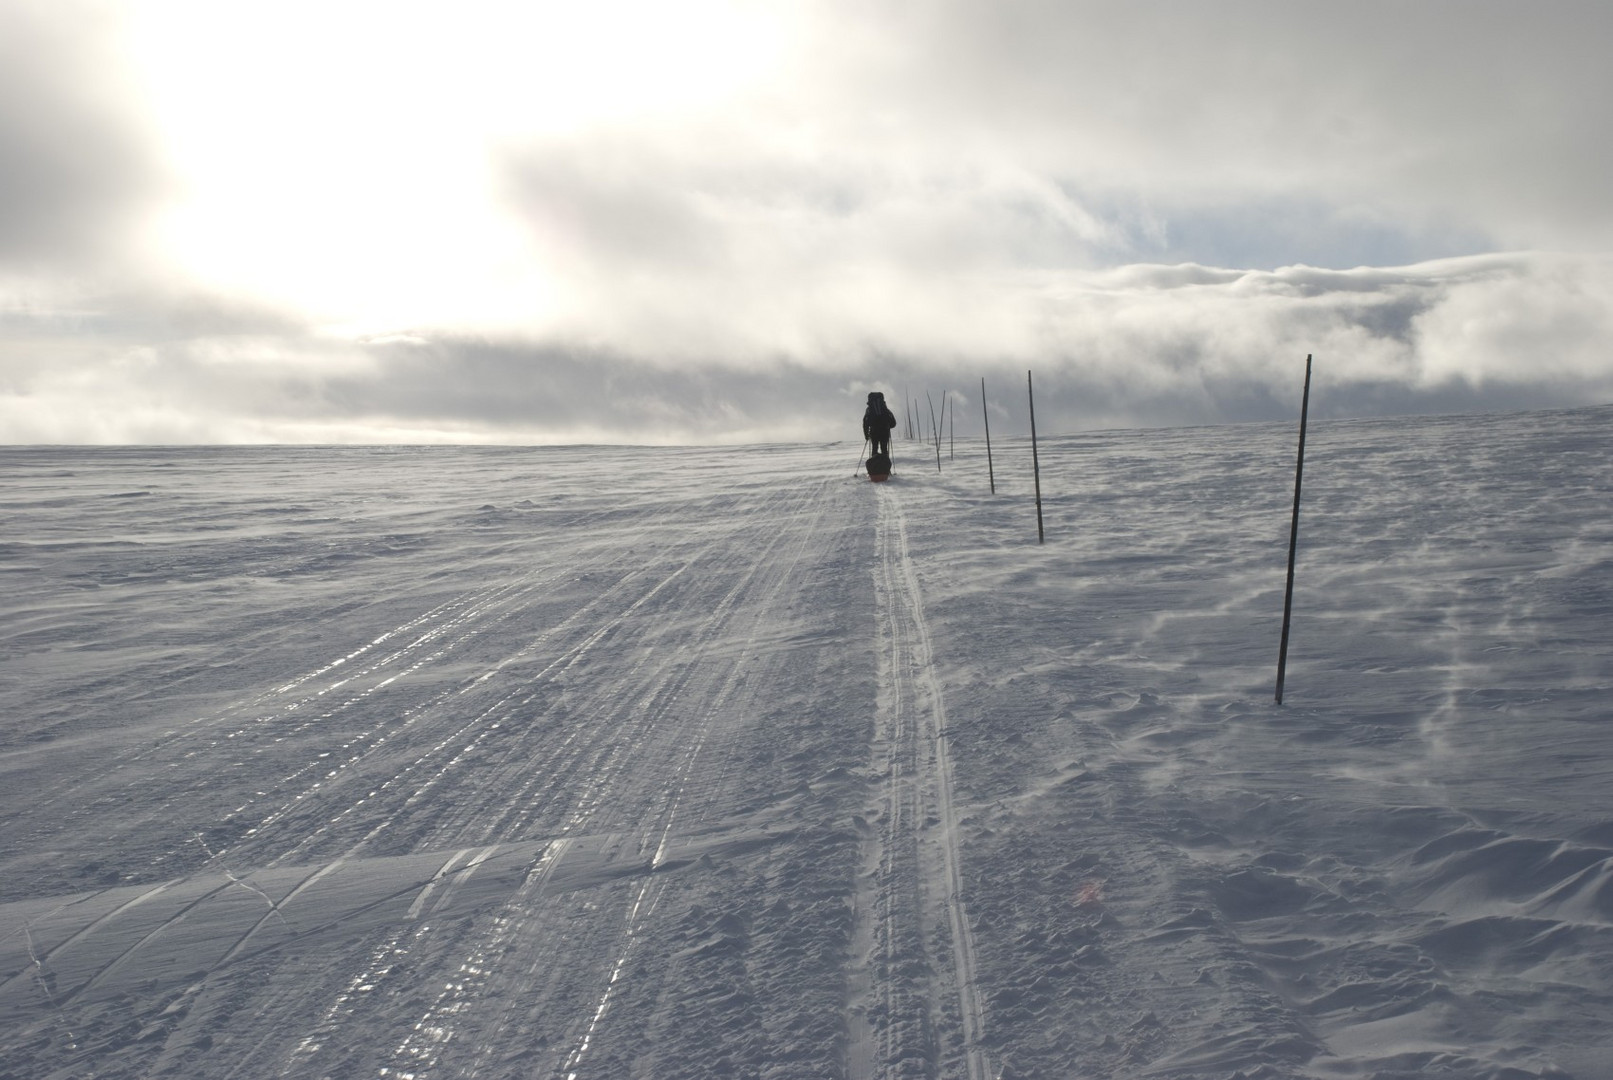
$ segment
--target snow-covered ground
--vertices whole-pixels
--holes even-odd
[[[0,449],[0,1074],[9,1077],[956,1077],[1613,1077],[1612,408],[1504,416],[1317,423],[1311,433],[1286,705],[1272,703],[1296,436],[1292,425],[1088,434],[1042,441],[1047,543],[1038,546],[1026,441],[998,442],[994,496],[978,442],[942,463],[901,442],[890,484],[855,479],[856,444],[743,449]]]

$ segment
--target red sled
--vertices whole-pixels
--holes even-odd
[[[882,482],[888,480],[891,470],[891,461],[888,455],[876,454],[867,459],[866,466],[869,478],[872,482]]]

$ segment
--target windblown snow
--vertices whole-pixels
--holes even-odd
[[[959,442],[956,454],[898,441],[892,481],[867,484],[848,444],[737,449],[5,448],[0,482],[0,1075],[19,1078],[1064,1078],[1613,1077],[1613,572],[1613,408],[1311,425],[1285,705],[1273,703],[1296,433],[1291,425],[1090,434],[1041,441],[1047,543],[1037,544],[1028,441],[998,441],[990,494],[983,443]]]

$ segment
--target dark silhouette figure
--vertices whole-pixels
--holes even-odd
[[[895,416],[886,405],[881,392],[869,392],[862,424],[865,436],[871,444],[874,456],[889,457],[890,432],[897,424]]]

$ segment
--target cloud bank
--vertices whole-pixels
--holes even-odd
[[[198,0],[12,2],[0,10],[0,440],[12,442],[727,441],[852,438],[863,392],[957,394],[975,419],[982,376],[1006,430],[1019,423],[1024,371],[1037,370],[1039,418],[1048,430],[1269,419],[1293,414],[1302,357],[1318,356],[1316,409],[1322,416],[1563,406],[1613,400],[1607,345],[1613,324],[1612,75],[1600,56],[1613,16],[1603,3],[1366,3],[1335,11],[1282,3],[864,2],[561,5],[470,0],[452,14],[410,5],[285,3],[272,19]]]
[[[20,442],[735,442],[855,439],[862,394],[877,387],[896,400],[949,392],[961,402],[960,435],[979,431],[979,384],[985,377],[997,432],[1024,431],[1024,372],[1035,369],[1043,431],[1268,420],[1294,415],[1304,355],[1316,355],[1315,412],[1321,417],[1570,406],[1613,399],[1606,344],[1613,336],[1613,259],[1598,256],[1486,255],[1390,269],[1241,271],[1192,265],[1149,265],[978,282],[939,323],[913,329],[881,294],[867,304],[774,306],[775,340],[814,340],[818,346],[754,357],[754,327],[747,319],[703,331],[708,358],[641,349],[648,327],[635,324],[623,339],[527,340],[426,332],[349,340],[261,312],[176,305],[160,320],[72,318],[71,335],[53,318],[11,316],[9,328],[35,340],[74,339],[83,351],[32,367],[17,364],[0,406],[0,428]],[[716,320],[721,299],[694,289],[686,299]],[[138,297],[130,308],[149,314],[157,302]],[[682,308],[666,315],[672,326],[692,316]]]

